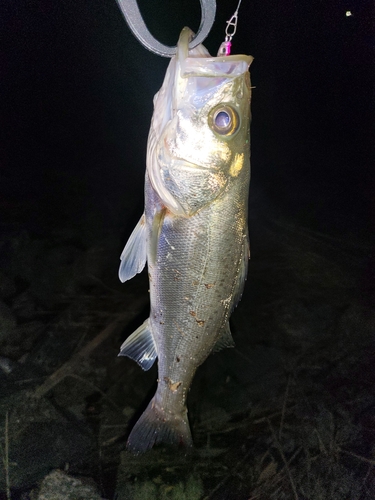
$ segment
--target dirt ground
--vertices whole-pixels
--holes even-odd
[[[2,499],[44,500],[60,498],[138,500],[166,499],[207,500],[362,500],[375,498],[374,312],[369,244],[356,238],[333,236],[296,223],[293,218],[270,211],[264,199],[254,197],[250,208],[251,260],[245,293],[230,322],[237,347],[212,355],[198,370],[189,395],[189,414],[195,445],[193,454],[186,456],[183,450],[156,449],[142,456],[132,456],[124,449],[128,433],[155,390],[156,367],[145,373],[131,359],[117,357],[120,344],[148,315],[148,284],[145,272],[122,286],[117,279],[118,258],[124,243],[120,233],[89,245],[77,228],[56,227],[47,235],[34,234],[11,221],[4,225],[5,235],[0,244],[0,440],[1,448],[0,487]]]

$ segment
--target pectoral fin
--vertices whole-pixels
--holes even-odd
[[[122,283],[130,279],[143,270],[146,262],[146,230],[145,215],[143,214],[129,238],[123,251],[120,258],[121,262],[119,270],[119,278]]]
[[[121,346],[119,356],[126,356],[137,362],[144,371],[150,369],[157,357],[157,352],[156,347],[149,324],[148,318],[140,327],[131,334]]]

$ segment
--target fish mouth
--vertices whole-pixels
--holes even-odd
[[[197,64],[194,69],[202,76],[210,76],[218,75],[217,67],[213,74],[210,75],[206,68],[199,63],[199,59],[205,59],[205,64],[226,63],[219,71],[220,74],[228,77],[232,71],[238,72],[238,69],[234,68],[233,63],[244,62],[248,68],[253,60],[252,56],[241,54],[211,56],[207,49],[201,44],[197,45],[193,48],[189,50],[189,44],[196,34],[188,27],[184,27],[181,32],[178,42],[176,55],[180,63],[182,68],[184,68],[183,64],[185,59],[192,57],[196,60]]]
[[[217,77],[232,78],[241,75],[247,71],[253,60],[252,56],[241,54],[235,54],[227,56],[223,55],[217,56],[211,56],[205,47],[201,44],[189,50],[189,44],[194,36],[194,32],[186,26],[181,32],[177,47],[177,51],[176,56],[179,62],[182,77],[196,76],[207,77]]]

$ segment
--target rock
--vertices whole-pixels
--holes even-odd
[[[68,463],[72,471],[79,470],[81,464],[89,462],[95,447],[95,441],[89,431],[69,422],[56,422],[47,420],[32,422],[24,428],[22,433],[15,439],[10,435],[9,464],[9,471],[11,487],[17,489],[27,489],[45,477],[51,469],[56,469]],[[0,466],[0,491],[4,489],[5,483],[4,468]],[[81,497],[77,495],[72,497],[48,497],[54,500],[72,498],[77,499]],[[85,497],[95,499],[100,497]]]
[[[83,480],[70,476],[62,471],[60,470],[54,470],[43,479],[37,500],[101,500],[101,497],[96,486],[92,480],[83,481]]]
[[[121,464],[118,470],[116,496],[117,500],[201,500],[204,495],[203,482],[199,474],[193,472],[193,459],[172,449],[159,449],[150,450],[146,455],[135,456],[126,451],[121,453]]]

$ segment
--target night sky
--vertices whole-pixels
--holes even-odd
[[[114,0],[2,0],[0,8],[1,48],[0,71],[1,134],[0,147],[0,205],[3,230],[23,229],[43,236],[56,227],[75,227],[87,240],[93,242],[110,234],[126,235],[142,212],[147,133],[152,115],[152,98],[161,85],[169,60],[148,52],[132,35]],[[251,54],[255,58],[251,68],[253,93],[251,206],[260,211],[272,210],[312,229],[353,239],[369,240],[374,187],[374,57],[375,47],[373,2],[360,0],[313,0],[302,2],[294,0],[242,0],[237,31],[233,41],[233,52]],[[162,42],[175,46],[181,29],[185,24],[197,31],[200,19],[199,0],[141,0],[139,4],[149,29]],[[204,44],[214,55],[223,39],[226,23],[236,9],[237,1],[219,0],[214,27]]]

